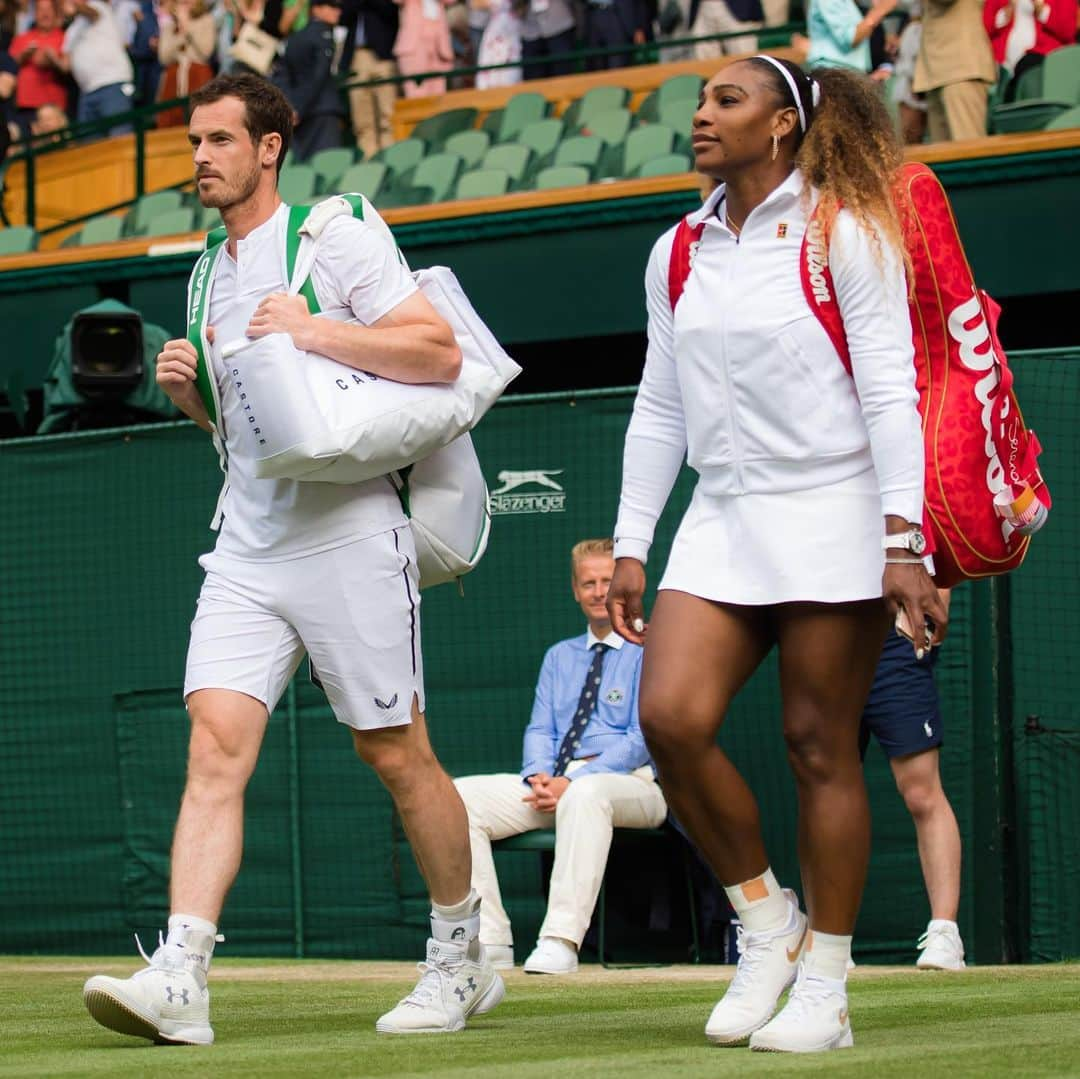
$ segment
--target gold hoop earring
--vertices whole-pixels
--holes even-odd
[[[777,135],[773,133],[772,138],[772,143],[771,160],[775,161],[777,159],[779,150],[779,139]]]

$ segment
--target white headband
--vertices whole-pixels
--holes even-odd
[[[794,78],[788,68],[774,57],[766,54],[756,54],[753,59],[766,61],[776,68],[781,74],[790,88],[798,114],[801,133],[806,134],[808,122],[804,109],[801,96]],[[816,108],[820,99],[820,87],[814,79],[810,78],[812,105]]]

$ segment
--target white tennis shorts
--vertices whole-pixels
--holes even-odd
[[[420,637],[418,572],[411,529],[402,527],[302,558],[276,562],[242,560],[212,552],[199,559],[206,573],[191,630],[184,689],[185,700],[194,691],[212,688],[238,691],[260,700],[272,712],[306,652],[338,720],[351,728],[366,730],[409,724],[414,694],[424,711],[423,675]]]

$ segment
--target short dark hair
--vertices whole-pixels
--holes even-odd
[[[235,97],[245,104],[245,127],[256,145],[265,134],[278,133],[281,138],[281,146],[277,161],[277,171],[279,176],[290,144],[293,125],[293,111],[283,93],[265,78],[254,74],[243,73],[236,75],[219,75],[191,94],[189,100],[189,110],[216,102],[227,97]]]

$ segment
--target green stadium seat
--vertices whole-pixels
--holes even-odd
[[[659,110],[675,102],[692,101],[696,107],[705,81],[700,75],[689,73],[669,77],[657,90]]]
[[[372,159],[386,165],[389,171],[391,180],[394,181],[417,166],[426,153],[426,145],[421,139],[409,138],[392,144],[378,152]]]
[[[450,153],[437,153],[424,157],[406,180],[409,187],[426,187],[431,189],[432,195],[431,201],[439,202],[448,198],[462,169],[462,160],[459,155]]]
[[[660,123],[637,128],[630,132],[623,144],[621,166],[619,174],[623,177],[635,176],[641,167],[647,161],[672,153],[675,143],[675,132]]]
[[[656,123],[659,119],[659,90],[654,90],[643,99],[635,113],[635,122],[639,124],[644,123]]]
[[[686,173],[692,170],[692,159],[687,155],[680,153],[670,153],[651,159],[641,165],[637,172],[637,176],[642,178],[665,175]]]
[[[462,159],[466,168],[475,169],[479,164],[492,142],[492,137],[487,131],[474,129],[455,133],[446,140],[443,149],[447,152],[458,154]]]
[[[207,232],[223,224],[220,211],[217,207],[199,207],[196,213],[196,225],[198,230]]]
[[[676,100],[661,105],[659,113],[659,122],[675,132],[679,148],[688,151],[690,147],[690,141],[694,116],[697,110],[697,98]]]
[[[1050,122],[1073,106],[1080,105],[1080,46],[1071,46],[1049,53],[1041,65],[1026,70],[1018,78],[1013,102],[995,105],[990,112],[989,126],[993,133],[1005,133],[1045,129]]]
[[[503,109],[495,109],[487,114],[481,124],[479,130],[487,132],[493,141],[497,139],[502,121]]]
[[[405,185],[388,189],[381,194],[376,205],[379,210],[430,204],[435,201],[433,188],[426,186],[416,186]]]
[[[340,179],[347,169],[353,165],[356,159],[355,151],[351,148],[346,147],[323,149],[309,159],[308,163],[315,171],[318,177],[318,185],[320,190],[324,192],[332,192],[338,189]]]
[[[336,187],[339,192],[361,193],[374,203],[386,186],[389,175],[389,169],[385,163],[376,160],[354,164],[340,178]]]
[[[102,215],[86,221],[77,236],[79,246],[117,241],[122,238],[124,221],[123,216],[113,215]]]
[[[594,135],[600,138],[609,146],[620,144],[624,141],[630,130],[633,118],[631,113],[625,108],[615,108],[606,111],[594,113],[580,128],[580,133]]]
[[[515,143],[509,143],[494,146],[488,150],[483,159],[483,169],[501,169],[510,176],[512,187],[519,187],[525,179],[533,154],[529,147]]]
[[[180,209],[169,211],[154,217],[144,235],[148,237],[155,237],[176,235],[195,231],[195,212],[192,208],[181,207]]]
[[[550,104],[544,96],[535,92],[528,91],[514,94],[501,111],[496,138],[496,142],[506,142],[514,140],[523,128],[529,124],[546,117],[550,110]]]
[[[535,184],[535,190],[544,190],[587,185],[592,181],[589,169],[582,165],[555,165],[543,169],[536,175]]]
[[[460,108],[447,110],[421,120],[410,133],[411,137],[423,140],[429,147],[437,151],[441,151],[447,138],[456,133],[471,129],[475,123],[478,112],[476,108]]]
[[[183,196],[179,190],[164,190],[142,196],[131,208],[128,213],[125,231],[130,235],[145,235],[151,221],[160,214],[180,209],[183,204]]]
[[[1057,116],[1046,125],[1046,130],[1062,130],[1074,128],[1080,128],[1080,106],[1075,106]]]
[[[309,164],[296,164],[282,168],[278,183],[278,192],[282,200],[287,204],[291,206],[304,204],[316,194],[318,176],[313,166]]]
[[[464,173],[459,179],[456,186],[455,198],[462,199],[493,197],[505,194],[510,187],[511,179],[509,173],[502,169],[492,168],[483,168]]]
[[[587,127],[596,115],[618,109],[625,109],[630,97],[629,91],[624,88],[616,86],[603,85],[592,88],[571,104],[563,118],[569,131]]]
[[[594,135],[579,135],[564,139],[556,149],[553,162],[554,166],[567,166],[574,165],[586,167],[591,177],[598,169],[605,147],[603,140]]]
[[[531,123],[523,128],[516,140],[518,144],[527,146],[532,150],[536,161],[544,161],[552,156],[563,135],[564,126],[561,120],[553,118],[549,118]]]

